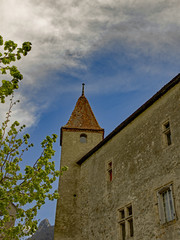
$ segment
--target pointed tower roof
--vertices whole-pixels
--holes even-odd
[[[73,111],[68,122],[67,123],[64,127],[67,128],[73,128],[93,130],[102,130],[102,129],[99,125],[96,119],[88,101],[84,94],[84,85],[86,84],[82,84],[82,94],[79,98]]]
[[[104,129],[100,127],[96,119],[88,101],[84,94],[84,85],[86,84],[82,84],[82,94],[79,98],[71,115],[66,125],[64,125],[61,129],[61,133],[62,131],[62,130],[73,131],[89,131],[102,132],[104,135]]]

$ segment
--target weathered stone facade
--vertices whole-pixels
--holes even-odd
[[[76,162],[85,154],[89,151],[101,141],[102,141],[104,134],[104,130],[100,127],[95,118],[93,113],[87,100],[83,94],[79,99],[71,116],[68,122],[65,126],[61,128],[61,144],[62,148],[61,155],[61,166],[68,166],[68,170],[60,179],[59,184],[60,198],[57,203],[56,218],[55,224],[54,239],[70,239],[79,240],[80,234],[81,236],[80,207],[81,204],[78,192],[80,176],[80,166]]]
[[[180,240],[180,131],[180,75],[178,75],[132,115],[120,125],[94,148],[83,157],[83,150],[79,156],[74,154],[74,151],[81,152],[77,148],[74,150],[74,145],[70,143],[70,139],[84,149],[88,142],[82,145],[79,141],[79,132],[66,132],[67,136],[63,135],[62,156],[63,161],[62,165],[74,165],[69,171],[69,177],[73,183],[66,182],[66,175],[60,186],[60,192],[62,196],[69,194],[68,198],[76,192],[76,200],[74,200],[74,209],[72,212],[64,211],[64,218],[67,218],[69,223],[71,217],[79,219],[74,223],[73,227],[69,225],[69,235],[56,235],[54,239],[102,240]],[[60,233],[60,217],[56,218],[56,224],[55,231]],[[66,156],[71,150],[71,164]],[[56,212],[60,212],[63,205],[58,204]],[[67,192],[62,192],[63,187],[67,189]],[[76,175],[73,169],[78,169]],[[73,204],[65,202],[64,204]]]

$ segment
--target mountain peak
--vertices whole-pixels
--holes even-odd
[[[43,220],[42,220],[39,225],[38,227],[38,231],[39,230],[43,228],[46,228],[50,226],[51,226],[48,219],[47,218]]]
[[[30,240],[53,240],[54,236],[54,226],[51,226],[48,219],[47,218],[43,220],[42,220],[39,225],[37,230],[33,235],[31,238],[27,238]]]

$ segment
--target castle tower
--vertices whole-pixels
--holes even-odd
[[[84,83],[82,86],[82,94],[79,98],[67,124],[61,128],[61,166],[68,166],[68,169],[59,180],[59,189],[60,197],[57,202],[55,225],[54,236],[54,240],[81,240],[80,233],[81,229],[80,216],[80,207],[81,205],[80,194],[78,190],[78,185],[80,173],[80,166],[76,162],[84,155],[89,151],[101,141],[103,140],[104,133],[104,129],[101,128],[98,123],[89,104],[89,103],[84,94]]]

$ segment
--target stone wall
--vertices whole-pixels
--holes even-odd
[[[178,84],[170,90],[150,107],[141,114],[85,161],[81,166],[79,192],[78,198],[81,204],[80,225],[82,234],[80,239],[87,240],[115,240],[122,239],[120,229],[119,218],[120,218],[118,209],[125,208],[131,203],[133,214],[134,236],[131,237],[126,235],[125,239],[138,240],[176,240],[180,239],[180,223],[178,219],[180,216],[180,84]],[[172,183],[173,189],[173,195],[175,203],[176,219],[165,224],[160,224],[157,194],[157,190]],[[172,144],[168,146],[164,141],[163,132],[163,122],[169,121],[171,130]],[[109,162],[112,162],[112,181],[110,181],[107,170]]]
[[[71,239],[72,240],[80,240],[81,225],[80,220],[79,212],[81,205],[78,190],[80,175],[80,166],[76,165],[76,161],[96,145],[103,139],[103,133],[99,133],[94,131],[75,131],[67,130],[63,132],[61,158],[61,166],[68,166],[68,171],[64,173],[62,177],[60,177],[59,186],[60,199],[57,202],[56,215],[55,226],[54,239],[57,240],[61,239],[62,240],[66,239],[67,240]],[[87,143],[80,142],[80,134],[87,134]]]

